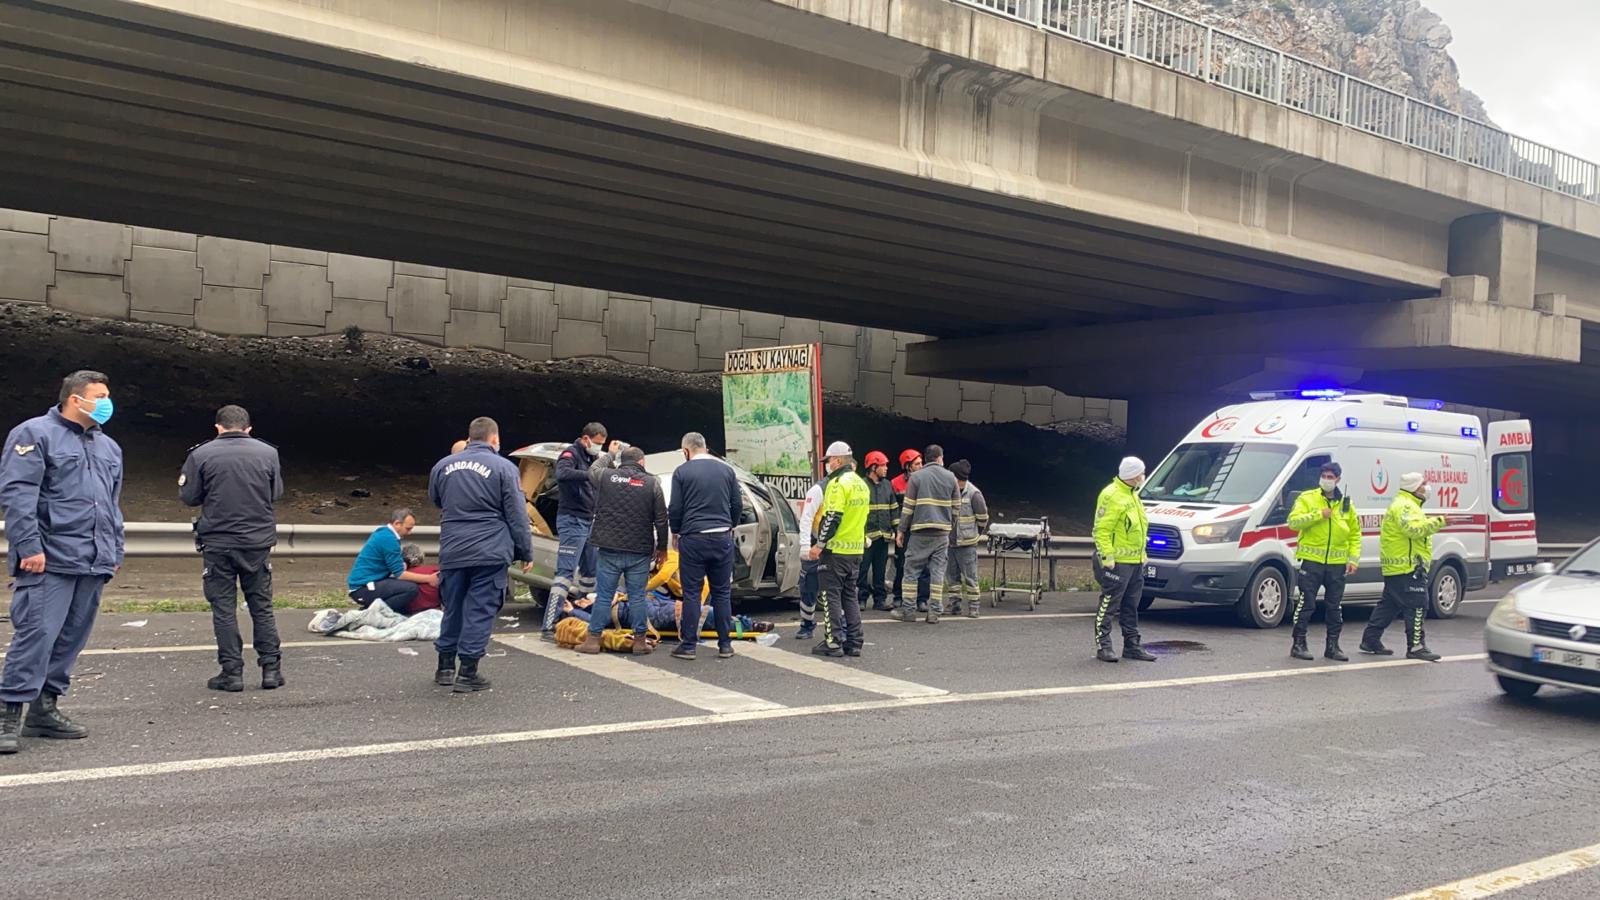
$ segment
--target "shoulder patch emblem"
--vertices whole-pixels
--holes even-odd
[[[179,474],[177,481],[178,486],[181,487],[185,486],[187,481],[186,474]]]
[[[20,456],[24,456],[36,449],[37,445],[33,444],[23,445],[19,443],[14,448],[15,452]]]

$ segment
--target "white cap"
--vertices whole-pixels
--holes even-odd
[[[828,447],[825,455],[829,458],[846,457],[852,457],[853,453],[849,445],[842,441],[835,441]]]
[[[1119,478],[1125,481],[1130,481],[1147,471],[1145,465],[1139,458],[1130,456],[1123,459],[1119,466],[1118,474]]]
[[[1401,475],[1400,484],[1401,489],[1410,492],[1414,492],[1424,484],[1424,476],[1420,473],[1413,472]]]

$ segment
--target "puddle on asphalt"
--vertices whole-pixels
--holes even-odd
[[[1169,655],[1190,652],[1210,652],[1211,647],[1201,642],[1181,640],[1147,642],[1142,644],[1143,648],[1155,655]]]

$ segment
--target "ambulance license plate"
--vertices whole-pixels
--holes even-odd
[[[1545,647],[1534,647],[1534,659],[1538,662],[1576,668],[1600,671],[1600,655],[1579,652]]]

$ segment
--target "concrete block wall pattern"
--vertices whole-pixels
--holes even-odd
[[[921,335],[551,283],[305,249],[0,209],[0,300],[39,303],[82,315],[189,327],[218,334],[273,337],[336,334],[353,325],[367,332],[404,336],[432,345],[500,350],[535,362],[593,356],[676,371],[719,372],[726,350],[807,342],[821,343],[824,389],[853,396],[858,402],[918,419],[983,423],[1021,420],[1035,424],[1086,418],[1127,425],[1126,402],[1071,397],[1046,387],[1024,387],[911,376],[904,370],[907,345],[926,339]]]

